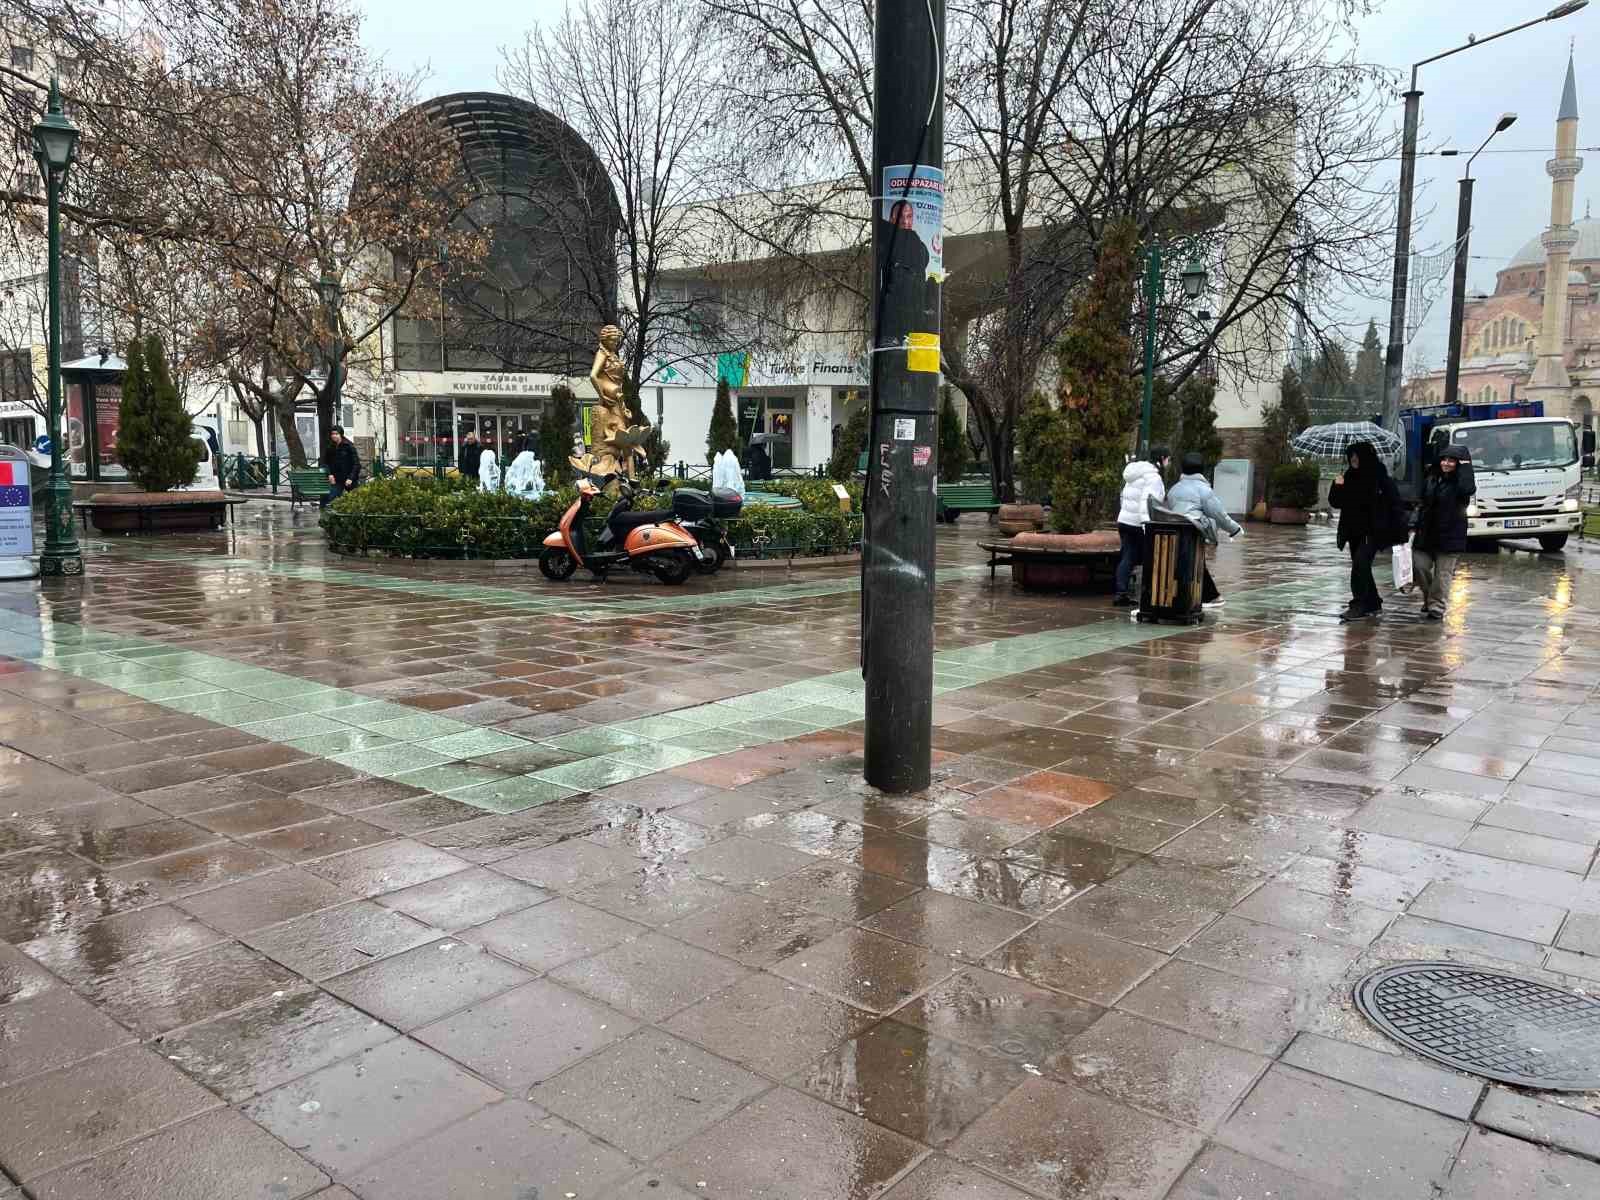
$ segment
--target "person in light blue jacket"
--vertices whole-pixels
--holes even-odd
[[[1204,473],[1204,459],[1196,451],[1184,454],[1181,465],[1182,476],[1167,493],[1164,507],[1191,520],[1198,528],[1209,545],[1217,545],[1219,531],[1228,533],[1232,539],[1241,536],[1244,530],[1228,513],[1216,495]],[[1210,608],[1220,607],[1224,602],[1206,566],[1201,590],[1203,607]]]

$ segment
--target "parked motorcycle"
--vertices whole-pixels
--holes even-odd
[[[738,516],[742,510],[743,496],[738,492],[725,488],[713,488],[709,493],[698,489],[679,488],[673,492],[672,510],[680,526],[693,534],[700,546],[713,557],[698,560],[696,569],[706,574],[716,573],[736,553],[728,536],[724,522]]]
[[[539,561],[540,571],[550,580],[561,581],[570,577],[580,565],[601,579],[614,567],[624,564],[640,572],[652,574],[666,584],[682,584],[696,566],[716,557],[698,543],[694,535],[682,527],[671,511],[633,510],[633,485],[622,476],[606,476],[597,481],[586,477],[578,480],[578,497],[562,517],[557,530],[546,537]],[[585,519],[595,497],[614,480],[621,491],[602,532],[591,543]]]

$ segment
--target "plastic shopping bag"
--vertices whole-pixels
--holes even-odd
[[[1411,545],[1409,541],[1392,548],[1392,568],[1394,587],[1400,591],[1410,591],[1414,585],[1414,569]]]

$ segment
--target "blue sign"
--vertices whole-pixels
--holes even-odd
[[[41,454],[50,455],[52,451],[52,445],[51,440],[48,434],[41,434],[36,439],[34,443],[34,450]]]

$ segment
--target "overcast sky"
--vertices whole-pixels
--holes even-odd
[[[1491,290],[1495,271],[1548,222],[1549,183],[1543,167],[1554,146],[1554,124],[1570,39],[1577,40],[1581,146],[1600,147],[1600,3],[1570,17],[1542,24],[1422,69],[1423,145],[1475,149],[1503,112],[1517,112],[1518,124],[1497,138],[1490,149],[1521,152],[1484,154],[1477,163],[1469,292]],[[427,67],[431,73],[428,90],[436,94],[465,90],[495,90],[501,46],[519,43],[530,23],[560,14],[565,0],[474,0],[441,10],[438,0],[360,0],[368,12],[367,39],[397,68]],[[1399,69],[1477,36],[1484,37],[1553,7],[1557,0],[1391,0],[1359,27],[1365,57]],[[1457,189],[1463,158],[1423,157],[1418,164],[1419,210],[1424,216],[1416,234],[1417,249],[1442,248],[1454,235]],[[1443,364],[1448,294],[1436,304],[1407,359]],[[1596,150],[1577,184],[1577,216],[1590,197],[1600,197],[1600,150]],[[1387,300],[1381,298],[1364,306],[1386,334]],[[1393,116],[1398,127],[1402,104],[1396,96]]]

